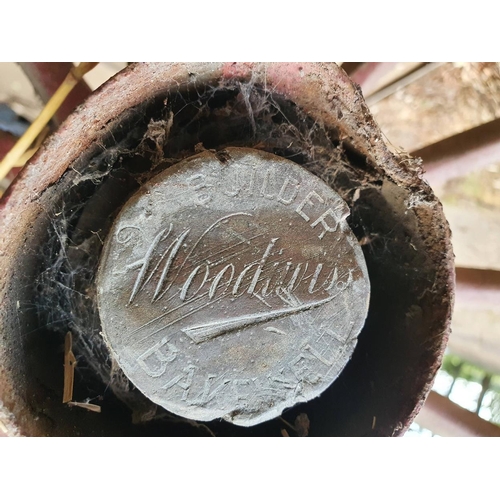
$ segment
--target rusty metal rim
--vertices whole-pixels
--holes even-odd
[[[436,264],[438,278],[447,283],[447,295],[443,297],[445,313],[435,335],[439,337],[441,347],[428,371],[429,377],[422,390],[408,406],[412,408],[395,434],[401,434],[406,430],[421,407],[431,387],[434,376],[440,364],[448,336],[452,305],[454,275],[452,264],[453,257],[448,227],[443,215],[441,205],[421,177],[420,169],[400,163],[388,150],[380,139],[380,132],[370,115],[359,91],[342,70],[330,64],[294,63],[249,64],[241,63],[163,64],[149,63],[129,66],[96,92],[70,116],[56,134],[49,139],[1,200],[0,222],[4,228],[0,242],[0,256],[3,274],[0,295],[3,299],[9,294],[8,271],[16,257],[17,250],[23,246],[26,232],[42,209],[37,201],[47,188],[57,182],[79,156],[106,134],[111,125],[131,108],[170,90],[174,91],[195,79],[200,84],[210,84],[229,79],[245,82],[252,78],[289,99],[314,119],[338,129],[341,140],[365,156],[368,162],[396,184],[410,191],[420,191],[422,201],[416,202],[428,221],[427,249],[430,257]],[[0,399],[8,401],[13,409],[12,395],[16,393],[5,370],[0,370]],[[432,234],[431,228],[445,232],[444,239],[439,233]],[[9,354],[1,350],[0,361]],[[358,121],[358,116],[364,116],[364,122]]]

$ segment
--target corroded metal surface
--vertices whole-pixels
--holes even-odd
[[[124,372],[143,393],[168,410],[191,419],[208,420],[221,417],[240,425],[253,425],[280,415],[283,409],[316,397],[333,382],[350,358],[368,310],[369,280],[361,248],[345,220],[349,213],[347,205],[329,186],[295,163],[276,156],[250,149],[230,148],[220,153],[204,152],[154,177],[123,207],[106,242],[98,281],[98,300],[104,332]]]

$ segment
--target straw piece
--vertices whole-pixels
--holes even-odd
[[[73,397],[74,377],[75,366],[76,364],[76,359],[72,351],[72,336],[71,332],[67,332],[65,339],[64,371],[64,374],[63,403],[67,403],[71,401]]]
[[[28,149],[37,137],[52,118],[69,94],[87,72],[94,68],[99,63],[81,63],[70,71],[65,79],[46,105],[43,110],[0,163],[0,182],[9,173],[10,169],[18,163],[20,158]]]

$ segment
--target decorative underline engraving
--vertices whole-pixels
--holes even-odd
[[[180,329],[196,343],[205,342],[223,334],[228,333],[237,329],[288,316],[297,313],[318,307],[331,301],[336,296],[334,295],[325,299],[312,303],[305,304],[297,307],[288,308],[265,313],[247,315],[224,321],[220,321]]]
[[[326,299],[310,304],[301,304],[297,298],[290,290],[283,288],[278,295],[281,300],[286,304],[291,307],[282,311],[290,311],[290,314],[301,312],[297,309],[303,308],[303,310],[312,309],[316,309],[319,305],[329,302],[337,297],[346,289],[350,286],[353,280],[351,271],[342,275],[341,280],[348,274],[348,279],[343,285],[337,292]],[[154,336],[169,327],[177,323],[207,307],[217,303],[231,294],[225,293],[215,300],[210,301],[189,311],[180,317],[158,328],[144,337],[140,338],[133,342],[133,345],[143,342]],[[201,295],[194,298],[166,312],[135,329],[129,333],[130,336],[166,317],[189,304],[196,302],[209,295],[207,291]],[[267,318],[270,320],[279,318]],[[236,319],[230,319],[231,322]],[[266,320],[256,322],[260,323]],[[285,314],[282,317],[289,315]]]

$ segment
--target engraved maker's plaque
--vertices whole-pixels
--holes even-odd
[[[279,416],[285,408],[318,396],[336,379],[352,354],[368,310],[369,282],[362,250],[346,222],[349,211],[342,198],[318,178],[296,164],[279,157],[249,149],[230,148],[218,154],[207,151],[171,167],[150,180],[123,206],[105,243],[98,276],[98,301],[104,335],[124,373],[148,398],[175,414],[202,421],[221,418],[246,427]]]

